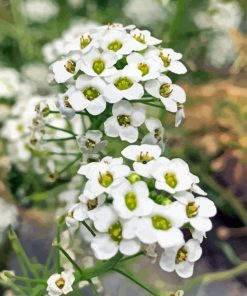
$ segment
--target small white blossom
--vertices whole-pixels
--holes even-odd
[[[106,80],[109,84],[106,89],[105,91],[105,95],[110,103],[115,103],[119,101],[124,98],[128,99],[129,100],[135,100],[139,99],[143,96],[144,92],[143,86],[139,83],[138,83],[141,79],[142,75],[141,71],[137,69],[136,68],[134,64],[130,64],[130,65],[125,66],[125,68],[116,72],[114,75],[105,78]]]
[[[60,274],[55,274],[51,275],[47,281],[48,287],[47,286],[47,291],[49,296],[57,296],[65,294],[65,295],[73,291],[72,285],[73,285],[75,278],[72,271],[68,270],[70,271],[64,271]]]
[[[191,239],[182,245],[176,247],[170,248],[165,248],[164,252],[162,254],[160,261],[160,267],[164,270],[168,272],[171,272],[175,270],[178,275],[183,278],[187,278],[192,276],[195,262],[201,258],[202,252],[199,241],[192,239]]]
[[[167,110],[171,112],[177,112],[178,108],[178,103],[182,104],[183,103],[184,103],[186,99],[186,95],[183,89],[179,86],[175,84],[172,84],[172,83],[171,79],[167,76],[163,75],[158,78],[159,79],[154,80],[150,80],[145,83],[145,88],[147,92],[151,95],[156,98],[159,98],[164,105]]]
[[[159,145],[163,152],[164,151],[165,145],[165,140],[164,136],[165,130],[160,120],[155,118],[147,118],[145,121],[146,128],[148,129],[149,133],[143,137],[142,142],[140,143],[144,144]]]
[[[135,39],[140,43],[141,49],[139,50],[143,50],[145,49],[149,46],[157,45],[161,43],[163,41],[151,36],[151,35],[150,31],[146,30],[144,30],[134,29],[134,30],[130,32],[130,33],[134,39]]]
[[[156,179],[155,187],[160,190],[164,190],[172,194],[190,189],[193,182],[189,170],[181,163],[179,159],[170,160],[164,157],[160,157],[154,164],[152,168],[152,176]]]
[[[117,70],[114,66],[118,59],[117,55],[115,53],[107,51],[108,52],[102,52],[102,53],[97,49],[93,49],[83,56],[82,61],[80,68],[85,73],[90,76],[103,76],[101,77],[109,76],[114,74],[118,71]]]
[[[152,170],[152,166],[155,160],[159,158],[161,154],[161,150],[159,146],[155,145],[141,144],[143,145],[131,145],[127,147],[121,152],[123,156],[129,159],[134,161],[133,166],[134,169],[136,173],[142,176],[146,177],[150,177],[151,172]]]
[[[176,74],[183,74],[187,72],[187,70],[185,66],[179,61],[182,57],[182,54],[180,53],[175,52],[173,49],[169,48],[164,48],[166,49],[151,49],[149,53],[147,53],[151,56],[155,56],[161,65],[162,67],[162,71],[168,71],[172,72]]]
[[[126,180],[125,180],[120,184],[114,189],[113,189],[111,194],[113,198],[113,206],[116,211],[121,218],[125,219],[129,219],[133,217],[139,217],[148,215],[152,212],[153,202],[149,197],[149,191],[146,183],[142,181],[138,181],[133,184]]]
[[[139,221],[135,221],[132,225],[133,225],[133,231],[136,235],[142,242],[146,244],[150,244],[158,242],[162,248],[173,247],[179,245],[183,242],[183,233],[179,228],[184,224],[185,220],[185,216],[182,211],[180,207],[175,204],[172,204],[164,206],[155,204],[151,213],[149,216],[140,218]]]
[[[112,111],[113,115],[106,120],[104,124],[105,132],[107,136],[112,137],[120,137],[122,141],[127,141],[133,143],[137,141],[138,137],[138,127],[144,123],[145,117],[145,108],[138,106],[133,107],[129,102],[125,100],[121,100],[121,101],[113,105]]]
[[[159,63],[154,58],[150,57],[146,57],[141,54],[134,52],[127,56],[127,60],[128,64],[134,64],[137,70],[141,71],[142,74],[141,81],[145,81],[159,77],[161,71],[161,67]]]
[[[91,246],[97,259],[106,260],[112,258],[119,251],[123,254],[128,256],[136,254],[140,250],[141,244],[137,239],[125,239],[123,236],[124,222],[120,220],[118,216],[114,210],[109,206],[102,206],[92,213],[89,213],[90,217],[94,222],[94,227],[99,231],[93,239],[91,243]]]
[[[85,109],[92,115],[98,115],[104,111],[106,107],[106,97],[104,94],[106,86],[105,82],[101,78],[97,77],[92,78],[86,75],[80,75],[76,81],[75,88],[74,90],[74,86],[70,86],[73,90],[69,96],[68,101],[72,107],[76,111],[81,111]]]
[[[215,206],[213,202],[209,199],[204,197],[200,197],[200,196],[195,198],[192,193],[186,192],[181,192],[174,195],[174,196],[182,206],[185,214],[186,214],[187,218],[187,222],[189,222],[193,228],[200,232],[206,232],[212,229],[212,223],[210,219],[208,218],[215,216],[217,211]]]
[[[122,158],[117,158],[113,159],[109,157],[105,157],[99,162],[94,162],[83,166],[79,169],[78,174],[84,175],[89,179],[85,186],[84,193],[87,194],[93,198],[105,192],[110,193],[113,187],[120,183],[124,177],[128,176],[130,172],[130,168],[126,165],[121,164],[123,163]]]

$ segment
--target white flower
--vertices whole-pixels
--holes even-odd
[[[147,48],[148,46],[152,46],[160,44],[163,41],[151,36],[151,35],[150,31],[146,30],[133,29],[130,33],[134,39],[138,41],[140,44],[140,50],[143,50]]]
[[[189,222],[193,228],[200,232],[206,232],[212,229],[212,223],[210,219],[208,218],[215,216],[217,211],[215,206],[213,202],[209,199],[204,197],[200,197],[200,196],[195,198],[192,193],[186,192],[181,192],[174,195],[174,196],[183,207],[184,213],[186,214],[187,218],[187,222]]]
[[[141,246],[140,242],[136,239],[125,239],[123,236],[124,222],[119,220],[119,218],[113,209],[109,206],[102,206],[92,213],[89,213],[90,217],[94,222],[94,227],[99,231],[93,239],[91,243],[91,246],[95,254],[96,258],[102,260],[106,260],[112,258],[119,251],[123,254],[129,256],[135,254],[139,251]]]
[[[164,270],[168,272],[171,272],[175,270],[178,275],[183,278],[187,278],[192,276],[194,267],[194,263],[201,257],[202,253],[202,249],[201,249],[199,241],[192,239],[191,239],[181,246],[170,248],[166,248],[162,254],[160,261],[160,267]]]
[[[165,48],[167,49],[156,49],[150,50],[148,54],[151,56],[155,56],[159,62],[162,66],[162,71],[170,71],[176,74],[183,74],[187,72],[187,70],[185,66],[179,61],[182,57],[182,54],[180,53],[175,52],[174,50],[170,48]]]
[[[92,50],[87,53],[87,54],[83,56],[82,61],[82,63],[80,69],[88,75],[91,76],[103,76],[101,77],[113,75],[117,70],[114,66],[118,59],[117,55],[115,53],[107,51],[108,52],[102,52],[102,53],[97,49],[92,49]]]
[[[70,94],[74,91],[74,88],[71,88],[68,90],[63,94],[58,94],[57,103],[56,101],[56,106],[64,117],[68,119],[72,119],[75,115],[76,114],[75,111],[69,103],[68,99],[69,99]]]
[[[163,75],[158,78],[159,79],[147,81],[145,84],[145,88],[147,92],[151,95],[156,98],[159,98],[162,102],[167,110],[171,112],[177,112],[178,107],[178,103],[184,103],[186,99],[186,95],[183,89],[179,86],[175,84],[172,84],[172,83],[171,79],[167,76]]]
[[[77,142],[80,149],[84,154],[95,154],[95,156],[107,145],[107,141],[106,140],[102,141],[101,139],[103,135],[101,131],[97,130],[89,130],[85,133],[86,134],[79,137],[77,137]]]
[[[142,85],[138,83],[141,79],[142,76],[141,71],[136,69],[135,65],[131,64],[132,65],[128,65],[123,69],[118,71],[113,75],[109,77],[105,77],[106,81],[110,83],[107,87],[105,91],[105,95],[110,103],[115,103],[119,101],[124,98],[125,98],[129,100],[134,100],[141,99],[144,94],[144,90]]]
[[[173,247],[177,245],[181,245],[183,241],[183,232],[178,228],[183,225],[186,220],[182,210],[179,206],[174,203],[165,206],[154,204],[152,212],[149,216],[140,218],[138,222],[132,223],[135,234],[143,243],[148,244],[156,243],[157,241],[162,248]]]
[[[45,23],[50,19],[58,14],[59,10],[59,7],[57,3],[53,1],[47,0],[27,0],[22,2],[22,13],[31,21],[37,23]]]
[[[133,107],[129,102],[125,100],[121,100],[121,101],[113,105],[112,112],[113,116],[107,119],[104,124],[105,134],[110,137],[116,137],[120,136],[121,140],[130,142],[131,143],[136,142],[138,138],[138,128],[145,120],[145,108],[138,106]]]
[[[104,36],[103,34],[103,36],[100,43],[103,50],[106,51],[112,51],[116,53],[118,57],[119,58],[132,52],[133,51],[138,51],[143,49],[143,45],[135,39],[129,34],[123,30],[119,30],[118,28],[113,28],[109,30],[108,30]]]
[[[69,80],[70,79],[78,72],[79,68],[78,61],[77,63],[79,56],[77,55],[72,55],[68,57],[67,57],[55,62],[52,66],[52,70],[54,74],[54,79],[59,83],[63,83]]]
[[[103,204],[106,198],[107,197],[103,194],[93,199],[84,194],[83,194],[79,196],[79,198],[81,202],[74,205],[71,208],[68,212],[68,214],[65,219],[67,226],[73,229],[77,229],[80,222],[85,220],[89,217],[88,214],[89,211],[94,211],[95,209]]]
[[[132,160],[134,161],[133,166],[134,169],[136,173],[142,176],[146,177],[150,177],[151,175],[152,166],[154,162],[154,160],[159,158],[161,154],[161,150],[159,146],[155,145],[141,144],[143,145],[131,145],[122,150],[122,155],[128,159]]]
[[[190,189],[193,182],[191,175],[187,167],[183,163],[180,159],[176,159],[170,160],[164,157],[160,157],[157,161],[154,162],[152,169],[152,175],[156,180],[155,187],[160,190],[164,190],[172,194]]]
[[[82,34],[73,39],[71,42],[69,42],[65,48],[66,55],[67,54],[71,52],[77,52],[81,54],[84,54],[90,51],[93,47],[97,48],[98,46],[98,44],[96,36],[87,32],[86,32]]]
[[[21,89],[21,84],[19,74],[15,69],[9,68],[1,68],[0,73],[0,98],[5,98],[7,99],[15,97]]]
[[[89,179],[86,184],[84,189],[84,193],[90,196],[91,195],[92,200],[96,196],[100,195],[100,194],[105,192],[110,193],[113,187],[121,182],[124,177],[128,176],[130,172],[130,168],[126,165],[121,164],[123,163],[122,158],[117,158],[113,159],[108,157],[104,157],[100,162],[94,162],[83,166],[79,169],[78,174],[84,175]]]
[[[153,201],[149,197],[149,191],[146,183],[142,181],[138,181],[133,184],[126,180],[125,180],[114,189],[113,189],[111,194],[113,198],[113,206],[116,211],[121,218],[125,219],[129,219],[133,217],[139,217],[149,215],[152,211]]]
[[[154,58],[150,57],[146,57],[138,53],[134,52],[127,56],[127,60],[128,64],[134,64],[137,70],[140,70],[142,74],[141,81],[146,81],[148,80],[157,78],[160,74],[161,70],[161,66]]]
[[[98,115],[104,111],[106,107],[106,103],[105,99],[108,99],[104,95],[106,84],[101,78],[97,77],[92,78],[86,75],[80,75],[76,81],[75,85],[76,89],[69,96],[68,101],[72,107],[76,111],[81,111],[85,109],[92,115]]]
[[[141,143],[144,144],[159,145],[159,146],[164,152],[165,145],[164,138],[164,134],[165,130],[160,120],[152,117],[145,119],[145,124],[149,132],[148,134],[144,136]]]
[[[54,274],[50,276],[47,282],[48,285],[47,290],[49,296],[57,296],[65,294],[65,295],[73,291],[72,285],[73,285],[75,278],[72,271],[68,270],[70,271],[64,271],[60,274]]]

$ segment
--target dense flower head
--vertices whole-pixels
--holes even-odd
[[[178,85],[173,83],[169,76],[171,71],[174,74],[184,74],[187,70],[181,61],[182,55],[170,48],[161,47],[162,41],[152,36],[148,30],[140,30],[132,25],[126,27],[120,24],[111,24],[90,29],[75,37],[63,49],[63,57],[51,65],[55,81],[62,86],[64,93],[59,94],[57,100],[57,108],[66,120],[71,120],[78,114],[87,118],[89,122],[84,123],[83,135],[75,135],[79,148],[83,155],[83,161],[78,171],[83,180],[83,188],[78,200],[70,205],[65,221],[70,230],[75,236],[82,223],[90,228],[90,244],[96,258],[100,260],[108,260],[120,253],[125,256],[135,255],[142,250],[152,249],[152,257],[156,258],[158,254],[154,255],[156,247],[162,249],[162,254],[159,260],[161,268],[166,271],[175,271],[182,277],[192,276],[194,264],[200,257],[202,253],[200,245],[206,234],[213,227],[210,218],[216,214],[215,204],[205,196],[206,194],[199,185],[200,179],[191,172],[187,163],[179,158],[169,159],[166,155],[166,130],[160,120],[154,117],[148,117],[144,106],[153,105],[167,112],[176,113],[175,126],[179,125],[185,116],[183,106],[186,100],[185,91]],[[115,138],[119,138],[120,145],[114,146],[113,150],[107,151],[108,146]]]

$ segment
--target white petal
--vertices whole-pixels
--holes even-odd
[[[118,137],[119,135],[119,125],[117,120],[116,117],[113,116],[109,118],[105,121],[104,125],[104,129],[107,136],[112,137]]]
[[[103,99],[101,95],[100,97],[90,102],[90,103],[87,108],[87,110],[90,114],[94,115],[98,115],[104,111],[106,107],[106,103],[104,99]]]
[[[161,97],[160,96],[159,90],[161,85],[158,80],[151,80],[145,83],[145,88],[148,93],[152,96],[157,98]]]
[[[141,241],[146,244],[151,244],[157,242],[157,238],[155,230],[152,225],[151,219],[149,218],[141,218],[140,223],[139,221],[138,227],[136,231],[136,235],[140,240]]]
[[[169,98],[162,98],[161,100],[165,107],[167,111],[175,113],[177,110],[177,103],[173,100]]]
[[[109,84],[105,89],[104,94],[104,96],[107,102],[111,103],[115,103],[120,101],[123,97],[123,95],[113,84]]]
[[[175,262],[178,248],[169,248],[165,249],[161,256],[159,263],[160,266],[164,271],[171,272],[175,270]]]
[[[120,115],[131,115],[132,107],[132,106],[129,102],[125,100],[121,100],[121,101],[113,105],[112,112],[112,114],[116,117]]]
[[[96,237],[94,237],[91,243],[91,247],[93,250],[96,258],[100,260],[107,260],[111,258],[116,255],[118,251],[118,247],[117,243],[110,239],[108,235],[96,235]]]
[[[212,223],[210,219],[208,218],[203,218],[198,216],[194,218],[190,218],[189,221],[190,219],[190,224],[197,230],[201,232],[206,232],[211,230],[212,228]]]
[[[172,84],[171,87],[172,92],[169,97],[171,99],[175,101],[180,103],[184,103],[186,100],[186,94],[184,90],[179,86],[175,84]]]
[[[131,125],[136,126],[134,127],[139,127],[140,125],[144,123],[145,119],[145,109],[143,107],[137,106],[139,107],[134,107],[133,114],[132,112],[131,119]]]
[[[134,100],[141,99],[144,94],[144,90],[142,85],[138,83],[134,83],[132,87],[128,89],[123,91],[123,97],[129,100]]]
[[[194,263],[191,263],[187,261],[183,262],[182,262],[178,264],[177,264],[175,268],[178,275],[183,278],[188,278],[192,276],[194,268]]]
[[[84,97],[80,91],[77,91],[70,95],[70,96],[68,100],[70,104],[75,111],[81,111],[86,108],[89,104],[90,102],[84,98]]]
[[[136,239],[130,240],[125,240],[125,239],[120,242],[119,249],[121,253],[127,256],[133,255],[139,252],[141,247],[141,243]]]
[[[89,218],[93,220],[95,228],[99,231],[102,232],[107,232],[111,224],[112,224],[117,220],[117,216],[116,214],[111,207],[107,206],[102,206],[93,211],[89,211],[88,214]]]
[[[189,239],[191,240],[187,241],[185,245],[188,250],[188,258],[187,256],[188,261],[193,262],[197,261],[201,256],[202,254],[202,249],[200,245],[199,241],[198,241],[194,239]]]
[[[199,216],[209,218],[207,217],[212,217],[216,215],[217,211],[217,210],[214,203],[210,199],[203,197],[197,197],[195,200],[197,205],[199,206],[198,213]]]
[[[137,141],[138,137],[138,129],[132,126],[122,127],[120,125],[119,129],[119,133],[121,140],[126,141],[130,142],[128,143],[133,143]]]
[[[176,74],[185,74],[187,71],[186,67],[179,61],[173,61],[169,67],[168,66],[169,71],[170,71]]]
[[[154,132],[156,128],[157,129],[158,129],[162,127],[161,121],[160,120],[156,118],[150,117],[149,119],[148,117],[145,121],[145,124],[149,132]]]
[[[183,234],[180,229],[174,227],[172,228],[164,231],[160,230],[159,229],[158,234],[157,236],[159,245],[163,248],[168,248],[176,246],[183,244],[184,240]]]

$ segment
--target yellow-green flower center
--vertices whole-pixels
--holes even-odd
[[[137,41],[143,44],[146,44],[145,35],[141,33],[139,35],[135,34],[133,36]]]
[[[97,59],[93,62],[93,66],[92,67],[95,73],[99,74],[98,75],[102,73],[104,71],[105,67],[105,62],[101,59]]]
[[[161,85],[160,88],[159,92],[161,96],[166,98],[169,97],[173,90],[171,90],[170,85],[171,84],[165,83]]]
[[[133,172],[134,173],[132,173],[128,176],[128,180],[129,180],[131,184],[135,184],[134,183],[141,180],[141,176]]]
[[[62,289],[65,285],[65,279],[64,281],[63,277],[60,277],[59,279],[55,281],[56,286],[60,289]]]
[[[120,243],[123,238],[122,235],[122,226],[120,222],[118,221],[116,222],[109,227],[108,232],[108,233],[112,240],[117,242]]]
[[[191,202],[187,204],[186,209],[186,213],[188,217],[188,218],[192,218],[196,216],[197,216],[198,212],[199,206],[197,206],[195,202]]]
[[[120,49],[122,48],[123,44],[119,41],[117,40],[112,41],[108,46],[108,49],[116,52]]]
[[[87,139],[86,143],[85,144],[88,149],[94,149],[96,145],[95,141],[91,140],[92,139]]]
[[[164,67],[166,67],[170,66],[171,60],[169,57],[169,53],[166,57],[161,51],[159,56],[163,62]]]
[[[149,72],[149,66],[148,65],[144,63],[140,63],[138,66],[138,69],[142,72],[142,76],[144,76],[148,74]]]
[[[88,210],[92,210],[96,208],[98,204],[98,199],[96,198],[94,199],[89,199],[87,203],[87,206]]]
[[[173,173],[166,173],[164,177],[165,179],[165,181],[167,184],[168,185],[172,188],[174,189],[177,185],[178,181],[177,183],[177,178],[175,174]]]
[[[110,186],[111,185],[113,181],[113,177],[111,173],[110,172],[106,172],[105,174],[100,173],[99,176],[98,180],[101,185],[102,186],[106,188]]]
[[[128,192],[125,196],[125,203],[128,209],[131,211],[135,210],[137,206],[137,198],[135,193],[133,192]]]
[[[75,72],[76,62],[71,59],[69,59],[64,66],[67,72],[70,72],[68,73],[74,74]]]
[[[89,45],[91,43],[92,39],[90,35],[86,36],[88,37],[81,36],[80,39],[80,48],[83,49]]]
[[[154,160],[154,157],[149,155],[149,154],[147,151],[145,154],[141,152],[139,156],[137,158],[137,162],[142,162],[144,164],[148,163],[149,161]]]
[[[130,88],[133,84],[133,83],[129,78],[125,77],[121,77],[115,81],[114,85],[120,90],[125,90]]]
[[[120,126],[124,126],[126,127],[130,125],[131,123],[131,117],[127,115],[121,115],[117,116],[117,119]]]
[[[172,226],[171,222],[166,218],[162,216],[158,215],[156,215],[151,218],[152,220],[152,224],[155,229],[162,230],[167,230],[171,228]]]
[[[91,101],[97,98],[100,94],[100,93],[96,88],[92,87],[88,87],[84,89],[83,92],[84,96],[90,101]]]
[[[177,263],[175,264],[178,264],[182,262],[186,261],[188,254],[188,252],[184,246],[180,248],[177,253],[175,262]]]

